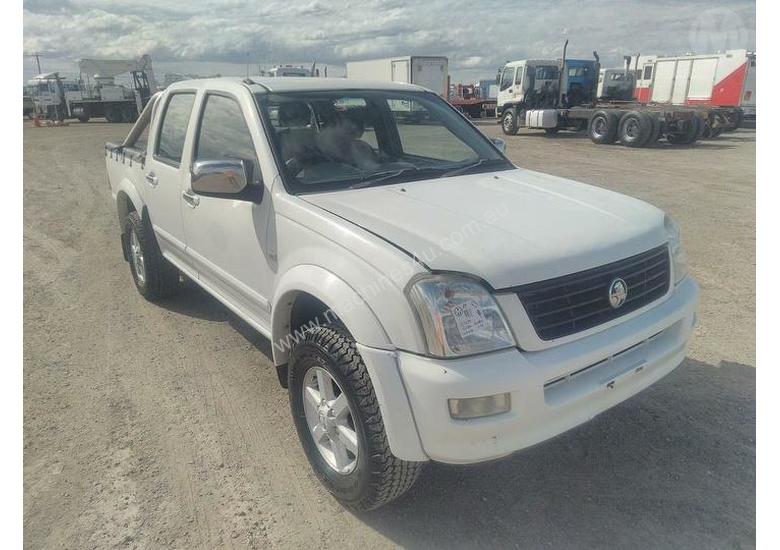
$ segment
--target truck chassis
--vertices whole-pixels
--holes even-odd
[[[611,144],[617,141],[627,147],[642,147],[651,146],[663,136],[668,142],[677,145],[691,144],[699,139],[713,138],[725,131],[732,131],[739,127],[743,118],[741,110],[737,108],[702,106],[679,106],[664,104],[644,104],[636,102],[605,102],[596,104],[559,108],[547,108],[526,110],[517,105],[508,104],[497,110],[497,119],[506,135],[515,135],[520,127],[544,129],[550,135],[562,130],[587,131],[591,141],[597,144]],[[537,123],[525,124],[532,117]]]

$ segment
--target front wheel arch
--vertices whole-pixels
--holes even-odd
[[[293,308],[297,300],[303,296],[308,300],[315,300],[325,306],[330,313],[320,320],[320,324],[326,324],[336,319],[351,332],[356,341],[364,345],[382,349],[393,349],[393,345],[385,329],[365,299],[348,283],[333,273],[321,267],[312,265],[298,265],[285,273],[278,284],[272,306],[271,340],[274,363],[278,366],[288,363],[291,347],[300,336],[300,326],[294,327],[293,317]]]

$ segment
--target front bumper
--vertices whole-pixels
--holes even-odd
[[[512,349],[463,359],[441,360],[400,352],[395,357],[400,380],[394,388],[381,391],[380,403],[393,452],[402,457],[420,459],[420,454],[432,460],[450,463],[470,463],[494,459],[551,438],[584,422],[646,388],[677,367],[685,357],[686,347],[696,322],[699,288],[689,276],[678,285],[666,300],[639,316],[588,337],[542,351],[528,352]],[[447,399],[484,396],[506,392],[511,393],[511,411],[496,416],[467,420],[451,419],[447,404]],[[400,448],[401,444],[414,446],[416,450],[410,453]],[[405,392],[403,401],[392,395],[403,388]],[[408,403],[411,415],[404,410]]]

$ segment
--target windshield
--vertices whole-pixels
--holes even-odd
[[[258,104],[271,128],[277,155],[284,167],[285,182],[290,192],[301,193],[379,185],[490,170],[511,169],[511,165],[484,136],[437,96],[429,93],[414,93],[383,91],[319,91],[309,92],[257,94]]]

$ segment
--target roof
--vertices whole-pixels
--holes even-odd
[[[254,76],[249,78],[239,77],[227,77],[209,78],[179,81],[170,85],[168,89],[189,88],[207,88],[218,83],[223,83],[232,85],[241,84],[247,85],[251,91],[256,93],[269,92],[315,91],[338,90],[379,90],[402,91],[425,91],[424,87],[402,83],[339,78],[301,77],[268,77]]]

